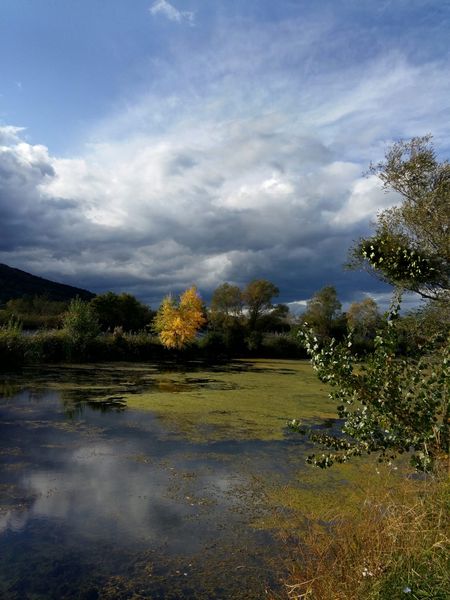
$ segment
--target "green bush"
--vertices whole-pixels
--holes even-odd
[[[67,353],[69,357],[81,360],[85,359],[89,359],[90,355],[89,349],[93,342],[100,332],[100,327],[98,319],[91,305],[77,297],[71,301],[68,309],[63,318],[63,330],[67,340]]]
[[[298,359],[307,358],[307,353],[304,347],[298,338],[293,337],[289,334],[266,334],[261,345],[260,352],[263,357],[271,358]]]
[[[0,326],[0,365],[2,369],[6,369],[14,367],[20,366],[25,363],[27,346],[24,336],[22,334],[22,327],[18,320],[10,319],[6,325]]]
[[[344,436],[333,436],[309,432],[309,437],[332,451],[317,456],[311,454],[309,461],[321,467],[329,467],[335,462],[345,462],[352,456],[374,453],[378,455],[380,461],[390,461],[400,454],[412,451],[411,462],[417,470],[432,471],[441,459],[449,456],[450,389],[450,333],[444,331],[440,337],[430,339],[422,355],[417,358],[397,358],[398,334],[396,325],[400,308],[397,303],[387,315],[387,323],[374,340],[375,350],[361,365],[351,350],[352,338],[351,333],[344,343],[336,344],[333,340],[321,348],[313,330],[305,328],[303,337],[314,368],[320,380],[331,385],[330,397],[336,402],[338,416],[344,421],[342,429]],[[290,425],[294,429],[302,432],[302,425],[294,420]]]
[[[27,347],[27,357],[29,361],[36,362],[46,362],[50,363],[61,362],[68,358],[67,350],[69,345],[69,341],[66,332],[62,330],[41,330],[25,338],[24,342]]]

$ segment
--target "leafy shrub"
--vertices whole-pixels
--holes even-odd
[[[22,328],[21,323],[12,317],[7,324],[0,327],[0,364],[2,369],[20,366],[25,362],[27,345],[26,345],[24,336],[22,334]]]
[[[63,330],[67,340],[68,345],[67,349],[69,356],[84,358],[88,356],[88,347],[98,335],[100,331],[98,319],[91,305],[77,297],[71,301],[68,309],[63,318]]]
[[[62,330],[41,330],[28,337],[24,340],[28,348],[27,356],[30,361],[37,362],[47,362],[51,363],[63,361],[67,358],[67,350],[69,343],[66,332]]]
[[[271,358],[297,359],[306,358],[307,354],[305,349],[298,338],[293,337],[288,334],[266,334],[263,339],[261,349],[261,353],[264,357]]]
[[[430,340],[427,352],[417,358],[408,357],[399,359],[396,355],[397,341],[396,322],[400,308],[398,303],[387,316],[387,325],[374,340],[375,350],[362,364],[358,364],[356,356],[351,352],[352,340],[350,333],[345,343],[336,344],[334,340],[320,348],[313,331],[306,329],[302,333],[314,368],[320,380],[331,385],[330,397],[336,401],[338,415],[344,422],[343,429],[344,437],[310,434],[311,438],[334,451],[319,456],[311,455],[309,460],[318,466],[325,467],[330,466],[335,462],[344,462],[352,456],[368,453],[377,453],[381,460],[391,460],[401,453],[413,451],[411,460],[417,470],[429,471],[433,469],[437,460],[448,455],[449,449],[450,340],[441,340],[441,345],[437,345],[437,340]],[[302,432],[301,424],[293,420],[291,427]]]

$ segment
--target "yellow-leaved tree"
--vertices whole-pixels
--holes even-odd
[[[195,286],[192,286],[181,295],[178,303],[172,296],[166,296],[163,300],[155,318],[154,325],[154,329],[158,334],[163,345],[168,348],[181,349],[194,340],[199,330],[206,323],[202,302]]]

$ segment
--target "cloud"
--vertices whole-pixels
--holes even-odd
[[[164,16],[170,20],[179,23],[186,22],[192,25],[194,24],[195,16],[194,12],[188,11],[181,11],[171,4],[165,0],[156,0],[149,10],[152,15],[160,14]]]
[[[216,121],[202,124],[203,131],[196,135],[197,123],[178,123],[174,129],[159,136],[93,146],[85,156],[71,159],[51,157],[45,147],[19,142],[4,148],[0,166],[0,207],[9,235],[3,238],[0,259],[7,263],[98,290],[112,288],[128,289],[155,304],[166,292],[180,290],[194,282],[208,295],[222,281],[233,281],[242,285],[252,278],[264,276],[274,280],[290,294],[303,287],[305,296],[341,266],[355,226],[367,227],[367,215],[374,215],[376,207],[368,205],[345,225],[343,216],[350,211],[361,170],[359,164],[340,161],[317,140],[291,131],[289,119],[282,125],[278,114],[278,133],[274,135],[272,119],[257,118],[220,124]],[[326,258],[327,270],[320,267]]]
[[[328,19],[317,22],[294,20],[267,22],[252,28],[221,28],[211,32],[211,41],[199,51],[189,52],[185,43],[169,47],[167,60],[160,59],[151,83],[139,97],[128,98],[92,130],[85,146],[77,155],[58,157],[42,145],[26,143],[22,129],[12,127],[0,129],[0,209],[5,233],[0,242],[0,262],[98,291],[109,289],[128,290],[154,305],[168,292],[178,292],[195,282],[206,297],[224,280],[243,285],[255,276],[271,279],[281,290],[280,302],[303,302],[324,285],[335,284],[343,301],[354,301],[356,293],[387,291],[385,286],[364,274],[342,271],[352,241],[368,233],[378,211],[398,201],[397,196],[383,193],[377,178],[362,176],[370,161],[378,161],[392,140],[436,131],[436,145],[446,151],[450,132],[448,108],[450,81],[441,74],[448,69],[448,58],[417,61],[392,48],[347,62],[348,42]]]
[[[26,129],[22,127],[8,126],[0,126],[0,146],[9,145],[7,144],[16,143],[20,141],[20,136]]]

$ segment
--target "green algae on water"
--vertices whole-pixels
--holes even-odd
[[[232,439],[237,440],[283,440],[287,421],[294,418],[321,421],[335,416],[335,408],[329,399],[326,386],[318,381],[309,363],[305,361],[281,361],[259,360],[250,362],[237,361],[220,369],[197,371],[194,378],[192,371],[152,373],[153,385],[141,393],[131,393],[124,396],[128,408],[153,412],[173,430],[195,442]]]

